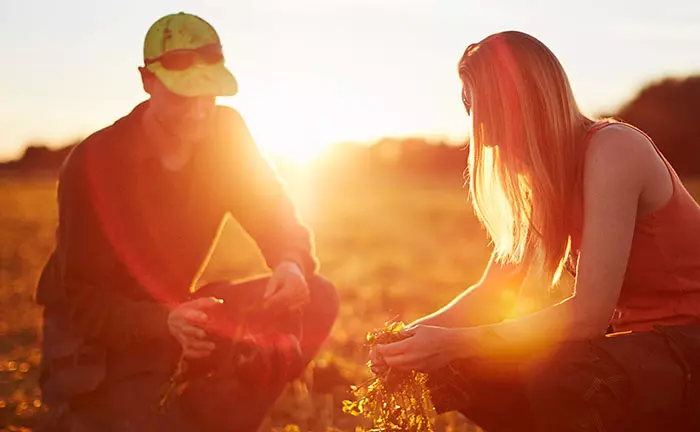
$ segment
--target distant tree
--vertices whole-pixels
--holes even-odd
[[[657,145],[682,177],[700,177],[700,75],[683,78],[669,78],[649,84],[612,116],[620,119],[638,127],[650,135]],[[466,166],[467,153],[462,146],[450,145],[440,142],[429,142],[421,138],[394,139],[388,138],[377,141],[374,146],[369,146],[346,143],[330,147],[323,158],[321,172],[331,177],[352,178],[356,177],[369,178],[379,175],[396,174],[418,177],[452,177],[460,175]],[[77,140],[64,147],[53,150],[45,143],[30,143],[21,159],[0,165],[0,170],[20,171],[26,173],[41,172],[46,173],[57,172]]]
[[[57,174],[64,161],[77,142],[70,143],[69,145],[57,148],[52,148],[48,145],[42,142],[31,142],[26,147],[21,157],[17,160],[0,163],[0,172],[8,172],[11,174],[53,176]]]
[[[684,79],[672,78],[662,80],[651,84],[642,89],[635,98],[623,106],[615,116],[645,131],[655,142],[665,156],[682,177],[700,177],[700,76],[692,76]]]

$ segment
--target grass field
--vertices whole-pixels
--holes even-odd
[[[348,384],[361,382],[369,376],[366,369],[367,350],[363,345],[365,332],[397,315],[408,321],[439,307],[478,278],[489,256],[485,233],[475,221],[457,172],[453,181],[416,184],[393,182],[372,185],[349,182],[331,187],[315,181],[290,181],[290,187],[303,217],[314,230],[321,271],[337,285],[341,299],[341,312],[331,337],[304,380],[292,384],[279,400],[262,430],[282,430],[287,425],[298,425],[300,430],[354,430],[361,425],[360,419],[341,413],[342,400],[349,397]],[[41,268],[53,247],[56,219],[55,182],[50,180],[0,180],[0,375],[0,430],[30,430],[43,412],[36,383],[40,353],[38,347],[40,310],[33,302],[34,287]],[[249,276],[267,271],[254,245],[234,222],[227,228],[201,281]],[[466,430],[467,426],[456,415],[441,419],[441,429]],[[333,391],[316,392],[319,380]]]
[[[340,316],[326,345],[303,379],[290,384],[260,430],[297,430],[290,425],[296,425],[302,431],[353,431],[370,425],[341,411],[342,400],[349,397],[349,384],[363,382],[369,375],[366,367],[367,351],[363,345],[365,332],[396,316],[408,321],[439,307],[479,278],[489,254],[485,233],[474,218],[458,174],[450,181],[412,183],[395,181],[376,184],[349,181],[331,185],[292,175],[290,189],[306,222],[313,228],[322,273],[337,285],[341,299]],[[33,303],[34,288],[40,270],[53,247],[56,220],[55,181],[0,179],[0,377],[0,431],[31,430],[44,411],[36,383],[40,353],[38,346],[41,310]],[[226,278],[233,279],[267,272],[262,259],[252,242],[235,223],[229,223],[200,282]],[[474,430],[460,415],[448,414],[438,419],[438,430],[463,431]],[[700,188],[693,184],[690,189],[697,198]]]

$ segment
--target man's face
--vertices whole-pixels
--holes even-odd
[[[203,96],[195,97],[186,97],[175,94],[166,88],[154,75],[147,73],[142,73],[144,88],[151,96],[149,108],[156,119],[170,134],[184,141],[194,142],[203,140],[210,128],[210,124],[216,101],[214,97]]]

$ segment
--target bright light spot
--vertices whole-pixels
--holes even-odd
[[[274,86],[262,86],[256,82],[250,84],[258,86],[231,98],[220,98],[220,103],[232,106],[238,110],[247,124],[259,148],[270,156],[282,158],[300,165],[314,161],[333,145],[346,142],[363,143],[375,142],[383,137],[414,136],[422,136],[419,131],[410,131],[412,122],[399,110],[388,110],[384,107],[375,107],[355,95],[352,88],[338,88],[330,83],[309,83],[276,90]]]
[[[306,139],[302,137],[287,136],[281,131],[275,131],[273,127],[269,130],[258,134],[256,141],[261,150],[274,157],[280,157],[286,161],[301,164],[312,162],[317,159],[329,144]]]

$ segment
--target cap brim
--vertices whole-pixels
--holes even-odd
[[[203,64],[196,64],[186,70],[180,71],[169,70],[162,67],[161,63],[154,63],[148,66],[148,69],[152,71],[167,88],[174,93],[185,97],[206,96],[232,96],[236,94],[238,90],[238,86],[237,81],[231,72],[225,67],[223,62],[211,65]]]

